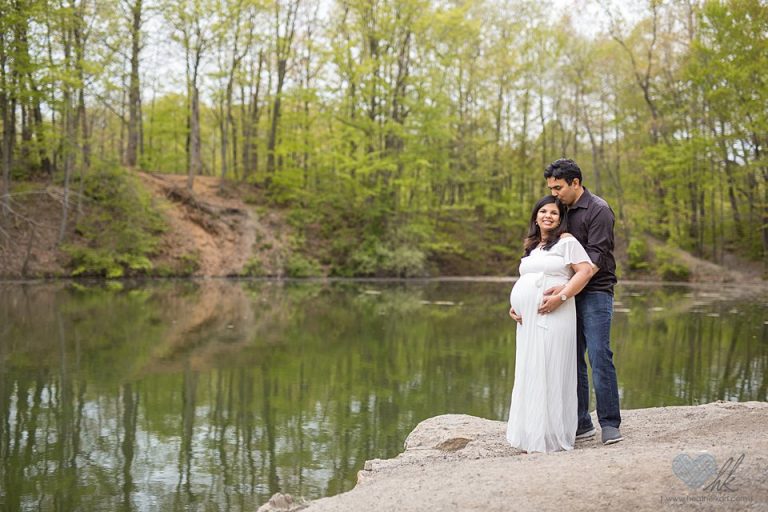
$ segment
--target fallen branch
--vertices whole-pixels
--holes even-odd
[[[212,206],[201,202],[196,199],[193,194],[185,189],[174,187],[170,187],[165,190],[165,194],[167,198],[216,217],[220,216],[221,210]]]

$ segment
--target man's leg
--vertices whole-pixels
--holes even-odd
[[[602,428],[611,427],[618,428],[621,422],[617,378],[613,360],[613,354],[610,348],[610,331],[613,308],[613,298],[610,294],[603,292],[587,292],[577,296],[577,305],[581,302],[578,315],[582,323],[581,331],[592,371],[592,379],[596,397],[598,419]]]
[[[578,294],[576,298],[577,314],[577,383],[578,411],[578,420],[577,435],[584,433],[588,433],[593,430],[593,426],[589,410],[590,389],[589,385],[587,364],[585,359],[586,345],[583,330],[583,324],[579,297]]]

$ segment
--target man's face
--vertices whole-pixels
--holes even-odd
[[[573,205],[577,200],[579,196],[577,189],[579,184],[578,178],[575,178],[570,185],[563,179],[556,179],[550,176],[547,180],[547,185],[551,193],[563,203],[568,206]]]

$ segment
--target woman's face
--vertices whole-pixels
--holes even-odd
[[[538,211],[536,218],[536,222],[542,233],[544,235],[557,228],[560,223],[560,214],[557,205],[553,203],[543,205]]]

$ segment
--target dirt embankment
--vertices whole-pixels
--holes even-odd
[[[200,176],[195,178],[193,190],[188,190],[186,176],[137,172],[137,176],[151,195],[153,203],[162,212],[168,228],[162,235],[152,262],[155,269],[164,269],[161,275],[186,275],[212,277],[249,275],[281,276],[288,249],[288,229],[280,212],[256,205],[262,203],[258,190],[225,182],[215,177]],[[52,184],[28,184],[27,191],[18,193],[14,198],[12,215],[0,227],[0,278],[61,277],[69,275],[68,258],[60,243],[63,190]],[[65,234],[65,242],[76,240],[77,198],[73,190],[68,227]],[[246,202],[247,194],[253,194],[253,202]]]
[[[280,277],[287,246],[285,224],[276,212],[267,212],[260,216],[255,207],[246,203],[234,185],[223,185],[219,178],[201,176],[194,179],[193,191],[186,188],[186,176],[140,173],[140,177],[164,212],[169,228],[162,241],[157,259],[158,263],[173,266],[186,259],[195,265],[192,275],[213,277],[246,275],[250,273]]]

